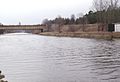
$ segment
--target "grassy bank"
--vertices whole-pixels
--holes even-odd
[[[65,37],[75,37],[86,38],[90,38],[103,39],[109,39],[116,38],[120,38],[120,33],[116,33],[106,32],[71,32],[65,33],[51,32],[43,32],[45,33],[40,33],[40,35],[51,36]]]

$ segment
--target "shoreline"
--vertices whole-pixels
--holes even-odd
[[[107,40],[115,38],[120,38],[120,32],[65,32],[67,33],[63,32],[61,33],[55,32],[42,32],[44,33],[39,33],[39,35],[50,36],[63,37],[72,37],[85,38],[89,38],[102,39],[109,39]]]

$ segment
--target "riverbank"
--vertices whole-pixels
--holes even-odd
[[[114,32],[110,33],[112,32],[71,32],[65,33],[51,32],[43,32],[45,33],[40,33],[40,35],[51,36],[65,37],[75,37],[86,38],[90,38],[103,39],[109,39],[116,38],[120,38],[120,33],[118,32],[119,33]]]

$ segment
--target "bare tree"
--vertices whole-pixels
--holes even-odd
[[[44,19],[42,22],[42,24],[46,24],[50,21],[48,19]]]
[[[114,9],[118,7],[119,0],[110,0],[110,4],[112,9]]]
[[[73,13],[71,16],[71,22],[69,23],[74,24],[75,24],[75,15]]]
[[[63,19],[60,15],[59,17],[55,19],[55,23],[58,24],[58,32],[61,33],[61,26],[64,25],[65,21],[64,22],[64,17]]]
[[[104,17],[103,13],[102,12],[102,11],[106,11],[108,9],[108,5],[106,4],[108,4],[108,0],[93,0],[93,4],[94,8],[97,13],[97,22],[99,23],[103,23]]]
[[[46,19],[44,19],[42,23],[43,25],[44,23],[47,27],[47,31],[49,32],[50,30],[50,26],[51,28],[52,22],[50,20]]]
[[[109,23],[112,23],[116,21],[114,21],[116,17],[115,16],[115,11],[118,7],[119,9],[119,4],[118,6],[119,0],[110,0],[109,4],[110,2],[108,10],[110,12],[108,13],[109,17],[108,20],[109,18]]]
[[[97,21],[100,25],[98,26],[103,28],[101,29],[105,28],[103,29],[107,29],[104,25],[108,24],[109,23],[114,23],[115,17],[115,11],[114,13],[115,9],[116,9],[120,6],[118,6],[119,0],[93,0],[93,4],[94,8],[97,13]]]
[[[97,14],[97,21],[100,23],[112,23],[113,22],[112,19],[114,19],[114,14],[115,14],[114,10],[119,7],[118,2],[119,4],[119,0],[93,0],[93,4],[95,11],[99,12]]]

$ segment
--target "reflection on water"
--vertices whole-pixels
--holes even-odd
[[[76,38],[68,38],[62,37],[64,38],[43,36],[28,34],[21,34],[17,33],[19,34],[13,34],[1,35],[0,38],[0,69],[5,73],[6,77],[6,79],[10,82],[61,82],[119,82],[120,78],[120,40],[107,41],[105,40],[86,39]]]

